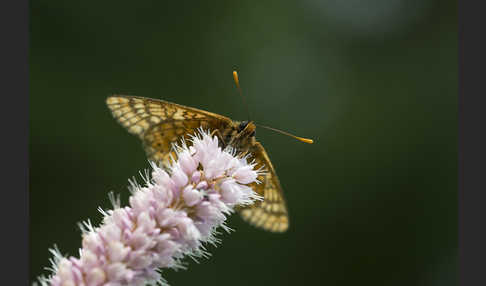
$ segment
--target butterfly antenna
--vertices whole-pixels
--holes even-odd
[[[256,126],[271,130],[285,135],[289,136],[298,140],[305,143],[312,144],[313,144],[313,140],[311,139],[300,137],[294,135],[284,131],[270,127],[257,124],[256,125]]]
[[[247,111],[248,116],[248,120],[251,121],[251,117],[249,109],[244,96],[243,95],[241,88],[239,84],[239,80],[238,75],[236,71],[233,71],[233,78],[239,93],[242,99]]]

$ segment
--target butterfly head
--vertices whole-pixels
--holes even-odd
[[[251,121],[242,121],[238,124],[237,131],[239,136],[244,137],[254,137],[255,135],[256,125]]]
[[[224,140],[226,145],[230,145],[241,151],[243,151],[247,149],[254,144],[255,140],[255,133],[256,125],[251,121],[243,121],[239,122],[234,120],[232,127],[226,135]]]

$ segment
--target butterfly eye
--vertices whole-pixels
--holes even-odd
[[[238,128],[238,132],[239,132],[243,131],[248,124],[248,121],[243,121],[239,124]]]

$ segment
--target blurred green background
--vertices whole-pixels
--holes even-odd
[[[89,217],[96,225],[102,219],[96,207],[110,208],[107,192],[121,193],[125,202],[128,197],[127,180],[148,166],[140,142],[115,122],[103,102],[109,94],[118,93],[163,99],[211,111],[240,120],[248,118],[234,87],[231,72],[236,68],[253,118],[256,122],[315,139],[315,145],[307,145],[267,130],[258,129],[257,136],[267,150],[277,170],[288,201],[291,227],[286,234],[267,233],[247,225],[235,214],[228,223],[237,232],[222,236],[223,242],[218,248],[208,247],[213,257],[198,264],[191,261],[187,271],[165,271],[164,275],[171,285],[211,284],[216,285],[304,285],[457,285],[457,95],[458,89],[457,10],[455,1],[410,0],[338,1],[305,0],[301,1],[87,1],[31,0],[30,85],[30,266],[31,280],[43,273],[50,257],[47,249],[56,243],[64,254],[77,255],[81,239],[76,223]]]

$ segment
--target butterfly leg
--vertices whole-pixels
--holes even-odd
[[[223,149],[226,147],[225,140],[224,142],[223,137],[219,129],[216,129],[211,132],[211,136],[217,136],[219,140],[219,142],[220,142]]]

